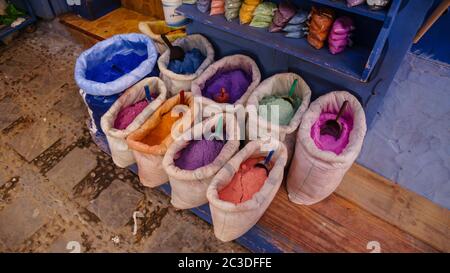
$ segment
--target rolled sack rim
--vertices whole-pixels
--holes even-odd
[[[202,99],[210,103],[214,103],[220,105],[236,105],[240,104],[245,105],[246,102],[251,94],[257,87],[260,83],[261,79],[261,73],[259,68],[255,61],[251,57],[241,54],[234,54],[222,58],[213,63],[207,68],[203,72],[200,76],[195,79],[191,84],[191,91],[194,96],[202,97]],[[252,71],[251,72],[252,80],[248,88],[238,100],[232,104],[230,103],[218,103],[213,100],[203,96],[202,90],[206,81],[215,75],[219,69],[227,65],[227,67],[240,68],[239,63],[248,63],[250,66]]]
[[[130,87],[150,73],[154,68],[158,54],[155,46],[151,38],[144,34],[136,33],[129,34],[121,34],[115,35],[103,41],[99,42],[79,55],[76,62],[74,75],[77,85],[87,93],[92,95],[109,96],[119,93]],[[117,42],[122,42],[125,41],[141,42],[147,44],[147,59],[139,64],[136,68],[113,81],[104,83],[92,81],[85,78],[85,72],[87,67],[86,58],[95,51],[102,51]]]
[[[157,77],[148,77],[145,78],[126,90],[114,103],[111,107],[101,118],[101,126],[106,135],[115,138],[126,138],[130,133],[139,128],[140,125],[145,122],[145,115],[151,116],[165,101],[167,97],[167,90],[163,81]],[[125,129],[121,130],[114,128],[114,123],[118,114],[123,108],[131,105],[139,101],[140,96],[143,100],[145,97],[145,92],[142,87],[149,84],[153,85],[160,94],[155,98],[145,107]],[[136,96],[135,101],[126,103],[127,98],[134,95]],[[148,109],[150,109],[154,107],[154,111],[148,114]],[[136,124],[136,120],[143,120],[140,124]],[[142,93],[138,95],[132,93]]]
[[[311,90],[309,86],[300,75],[290,72],[285,73],[279,73],[272,76],[262,81],[252,93],[247,101],[247,105],[253,105],[259,108],[259,101],[265,96],[278,94],[276,93],[262,93],[263,96],[260,96],[260,90],[264,90],[266,88],[272,90],[273,84],[280,78],[289,77],[293,80],[298,79],[300,87],[300,93],[302,100],[301,104],[295,113],[288,125],[281,125],[273,124],[265,119],[259,115],[259,112],[257,108],[258,126],[263,126],[261,127],[268,128],[269,123],[271,128],[276,128],[282,133],[286,135],[291,133],[297,130],[301,122],[302,117],[307,110],[310,103],[311,97]]]
[[[238,170],[242,162],[255,155],[259,152],[261,147],[265,142],[261,140],[255,140],[250,142],[227,162],[215,176],[211,182],[207,190],[207,196],[210,206],[213,206],[217,209],[228,212],[241,212],[253,210],[260,208],[267,201],[267,197],[276,186],[278,192],[283,180],[284,168],[287,162],[287,149],[284,143],[277,141],[278,145],[274,155],[275,162],[268,177],[259,191],[252,196],[252,198],[244,202],[237,204],[219,199],[218,191],[230,183],[231,179]],[[233,171],[228,181],[224,181],[219,178],[230,171]],[[236,163],[236,168],[231,164]],[[266,183],[272,181],[277,183]],[[267,153],[260,153],[262,155]]]
[[[214,176],[236,153],[239,149],[240,144],[240,140],[227,140],[219,154],[211,163],[194,170],[185,170],[176,166],[174,161],[175,155],[187,146],[191,140],[186,140],[182,137],[174,141],[167,150],[163,160],[163,166],[169,176],[181,181],[202,180]],[[197,137],[202,132],[195,129],[217,118],[215,117],[211,117],[193,126],[194,133]],[[184,132],[185,136],[191,134],[191,131]]]
[[[362,146],[367,129],[364,110],[360,103],[355,96],[346,91],[333,91],[322,96],[313,101],[308,109],[304,114],[298,131],[296,145],[300,145],[305,148],[306,152],[310,154],[314,158],[328,164],[352,164],[359,154]],[[317,120],[324,109],[332,103],[333,110],[337,113],[340,107],[345,100],[349,101],[347,109],[350,108],[353,115],[353,128],[349,136],[349,142],[342,152],[342,153],[338,155],[331,151],[325,151],[318,148],[315,143],[310,134],[312,126]]]
[[[160,74],[173,80],[184,81],[191,81],[195,79],[214,61],[215,53],[213,48],[211,44],[207,38],[200,34],[193,34],[183,37],[179,38],[172,43],[173,45],[182,47],[185,50],[186,43],[189,43],[190,40],[198,40],[205,45],[206,53],[205,58],[202,63],[197,69],[195,73],[191,74],[179,74],[175,73],[167,68],[169,62],[170,50],[167,50],[163,53],[162,53],[157,62],[158,67],[160,71]]]

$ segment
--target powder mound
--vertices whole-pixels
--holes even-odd
[[[335,119],[337,114],[329,113],[321,113],[320,117],[314,124],[311,129],[311,135],[317,147],[322,150],[327,151],[331,151],[338,155],[342,153],[342,152],[349,143],[349,136],[351,131],[353,127],[353,121],[350,119],[342,116],[339,120],[342,126],[342,132],[340,137],[336,140],[333,136],[327,135],[321,135],[320,131],[322,127],[326,122],[326,121],[331,119]]]
[[[115,120],[114,124],[114,128],[118,129],[119,130],[123,130],[127,128],[134,120],[145,108],[149,103],[146,99],[140,101],[126,107],[120,110]]]
[[[181,118],[179,117],[173,117],[171,111],[168,111],[168,112],[162,115],[159,124],[148,133],[142,141],[144,143],[150,146],[159,145],[161,144],[163,140],[171,134],[172,127],[177,120]]]
[[[224,88],[229,96],[228,103],[235,103],[245,92],[251,83],[251,77],[244,70],[240,69],[234,69],[236,70],[224,71],[219,71],[212,77],[205,82],[205,87],[202,91],[202,95],[213,100],[221,94],[221,89]]]
[[[111,59],[104,62],[101,62],[88,68],[86,71],[86,79],[97,82],[105,83],[113,81],[126,74],[130,72],[140,65],[144,61],[148,58],[148,54],[140,55],[133,52],[127,54],[118,54],[114,55]]]
[[[181,169],[190,170],[194,170],[201,167],[205,166],[213,162],[220,153],[222,149],[226,142],[219,140],[207,140],[203,139],[201,140],[194,140],[190,142],[182,151],[181,149],[180,157],[174,161],[175,165]]]
[[[220,200],[231,202],[236,204],[244,202],[251,199],[255,193],[257,193],[263,186],[267,178],[265,169],[253,166],[264,159],[264,157],[260,157],[256,158],[252,158],[248,159],[241,164],[239,170],[235,174],[232,179],[230,183],[218,192]]]
[[[191,50],[186,52],[185,55],[184,59],[182,61],[178,60],[173,60],[169,62],[168,69],[177,74],[181,74],[185,75],[190,74],[194,74],[203,62],[205,60],[205,56],[201,53],[199,49],[195,48]]]

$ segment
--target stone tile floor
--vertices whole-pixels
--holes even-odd
[[[82,48],[72,40],[61,26],[54,22],[40,24],[34,34],[23,34],[8,46],[0,46],[0,252],[215,252],[246,252],[244,248],[234,243],[222,243],[215,238],[211,226],[188,211],[176,211],[170,204],[169,198],[158,190],[147,189],[140,184],[137,176],[126,169],[117,168],[108,155],[100,151],[92,141],[85,127],[87,114],[73,79],[73,67],[77,56],[82,52]],[[133,236],[133,211],[140,211],[144,217],[137,218],[137,233]]]

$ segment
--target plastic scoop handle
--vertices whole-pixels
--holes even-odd
[[[292,85],[291,86],[289,93],[289,97],[292,97],[294,94],[296,84],[297,86],[298,80],[299,79],[295,79]]]
[[[149,86],[147,85],[145,85],[144,88],[147,101],[150,102],[152,101],[152,99]]]

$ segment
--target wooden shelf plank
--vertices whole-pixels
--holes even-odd
[[[225,32],[241,37],[245,37],[250,40],[280,51],[317,65],[342,74],[357,80],[361,80],[364,69],[370,53],[371,49],[363,46],[356,45],[340,54],[333,55],[329,52],[327,46],[319,50],[314,48],[304,39],[296,39],[286,38],[283,33],[271,33],[266,29],[256,28],[239,24],[237,19],[230,22],[225,19],[223,15],[210,16],[209,14],[198,11],[195,5],[184,4],[176,10],[186,17]]]

